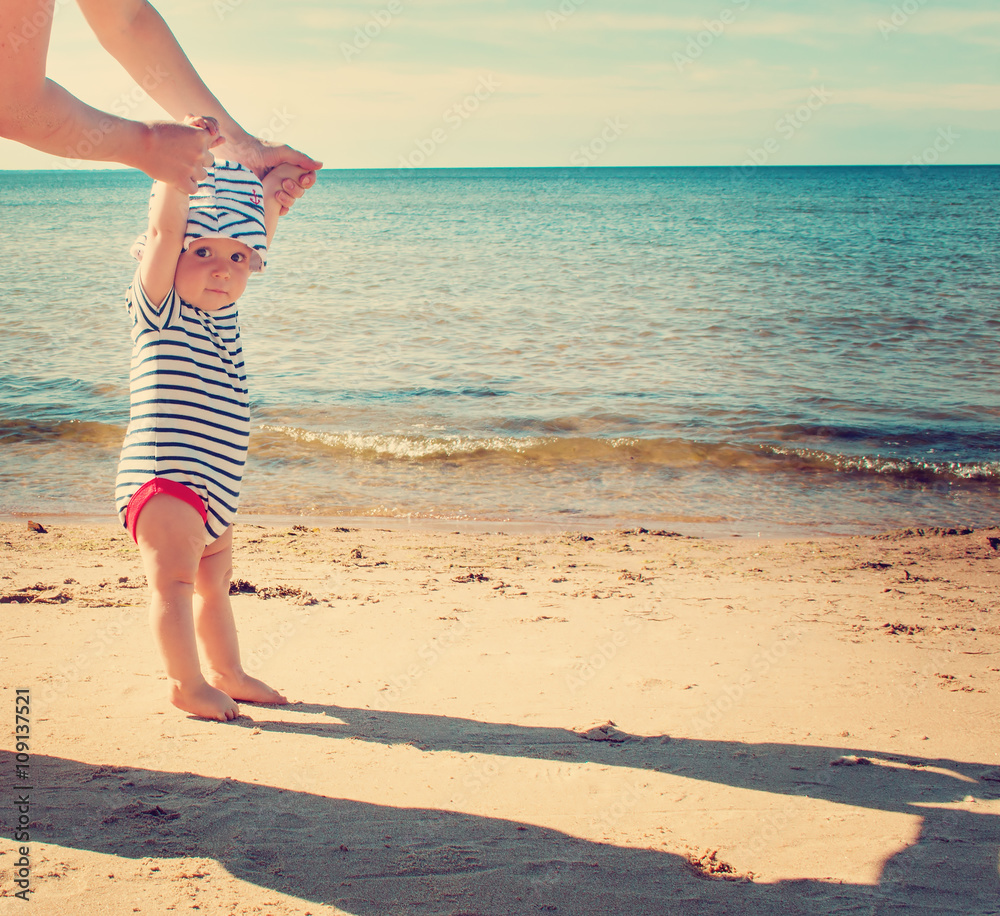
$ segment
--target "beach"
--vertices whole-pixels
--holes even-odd
[[[31,819],[21,844],[7,828],[0,842],[0,912],[48,914],[391,914],[940,913],[985,914],[998,908],[1000,832],[1000,528],[923,528],[838,538],[701,538],[660,528],[606,529],[370,521],[315,525],[308,519],[237,525],[233,598],[246,668],[288,694],[288,707],[241,706],[242,717],[229,725],[190,718],[167,704],[165,680],[147,624],[145,584],[135,547],[116,525],[34,517],[0,522],[0,579],[5,727],[1,753],[5,815],[23,798]],[[15,709],[27,712],[26,760],[15,758]],[[31,904],[13,897],[26,868]]]

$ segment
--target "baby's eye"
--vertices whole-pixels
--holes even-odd
[[[247,260],[245,253],[241,252],[236,252],[231,255],[231,260],[236,263],[241,263]]]
[[[211,256],[211,251],[208,247],[202,246],[195,249],[194,250],[195,255],[200,258],[206,258]]]

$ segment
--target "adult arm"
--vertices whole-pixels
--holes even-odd
[[[83,103],[45,75],[53,6],[50,0],[5,0],[0,7],[0,135],[56,156],[97,161],[114,161],[141,169],[152,177],[194,192],[213,156],[208,151],[209,136],[204,131],[182,124],[163,122],[142,123],[110,115]]]
[[[278,188],[278,200],[285,209],[315,180],[314,170],[320,168],[322,163],[286,145],[274,146],[263,142],[247,133],[232,117],[202,80],[160,15],[146,0],[77,0],[80,8],[101,44],[169,115],[181,121],[192,110],[215,118],[226,141],[218,150],[220,155],[244,164],[262,178],[271,168],[283,162],[297,166],[306,174],[304,186],[297,182],[296,195]]]

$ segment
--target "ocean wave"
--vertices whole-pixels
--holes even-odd
[[[805,447],[779,446],[756,443],[702,442],[676,438],[614,438],[534,436],[530,437],[461,435],[433,436],[347,432],[322,432],[281,425],[262,425],[253,446],[261,457],[278,459],[311,456],[319,458],[430,463],[449,462],[458,464],[499,463],[544,466],[578,466],[627,465],[680,470],[701,467],[767,473],[800,473],[866,475],[916,482],[957,481],[1000,483],[1000,461],[932,461],[878,454],[838,454]]]
[[[761,442],[779,442],[870,443],[876,447],[881,444],[913,450],[946,447],[953,452],[1000,452],[1000,434],[995,425],[984,424],[979,417],[975,420],[939,413],[925,418],[930,421],[927,426],[906,425],[896,422],[879,425],[861,425],[806,423],[791,423],[767,426],[749,422],[739,428],[740,435]],[[976,407],[976,413],[983,413],[982,409]]]
[[[268,436],[257,436],[254,441],[256,448],[265,454],[295,443],[309,450],[333,452],[356,458],[405,460],[410,461],[488,458],[526,453],[544,442],[541,438],[485,437],[463,436],[428,437],[416,435],[343,432],[328,433],[287,426],[264,424],[257,428]]]
[[[267,461],[348,461],[466,466],[481,465],[586,471],[629,467],[651,471],[729,470],[763,474],[796,474],[868,476],[905,483],[961,483],[1000,486],[1000,460],[932,460],[880,451],[850,452],[828,451],[800,443],[773,444],[750,441],[700,441],[677,437],[437,434],[358,432],[326,432],[279,424],[263,424],[257,427],[251,443],[252,456]],[[30,445],[51,450],[78,444],[116,452],[125,433],[124,426],[93,421],[74,420],[0,419],[0,441],[7,446]]]
[[[892,477],[914,481],[932,482],[938,480],[1000,482],[1000,461],[969,462],[953,461],[936,462],[880,455],[846,455],[832,454],[809,448],[786,448],[762,445],[762,449],[789,465],[789,470],[825,471],[853,474],[869,474],[881,477]]]
[[[44,421],[29,419],[0,419],[0,442],[11,445],[20,443],[41,444],[78,443],[119,448],[125,432],[125,427],[93,421],[70,420],[56,421]]]

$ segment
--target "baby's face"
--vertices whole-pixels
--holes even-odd
[[[250,271],[250,249],[240,241],[224,238],[194,239],[179,258],[175,274],[174,286],[181,298],[195,307],[208,311],[219,309],[237,301],[245,290]]]

